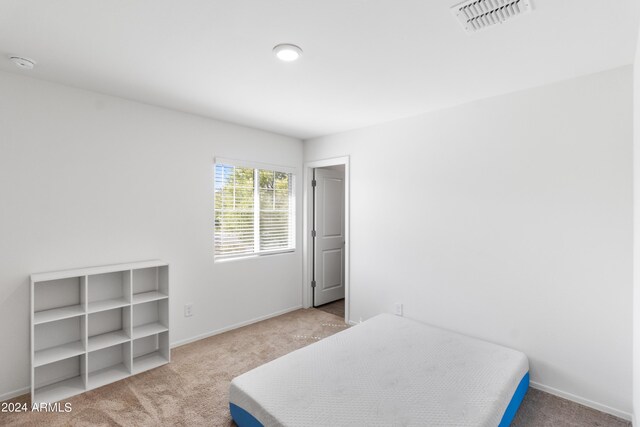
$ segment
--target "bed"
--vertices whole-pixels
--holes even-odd
[[[231,414],[238,427],[303,426],[509,426],[529,386],[528,359],[523,353],[394,315],[382,314],[353,327],[265,364],[233,379],[229,394]]]

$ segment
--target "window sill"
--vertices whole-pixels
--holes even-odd
[[[214,263],[225,263],[243,260],[253,259],[257,259],[277,255],[283,255],[295,253],[297,249],[285,249],[287,250],[282,250],[266,252],[254,254],[240,255],[237,256],[219,257],[218,258],[214,256]]]

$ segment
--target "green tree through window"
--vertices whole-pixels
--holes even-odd
[[[215,204],[214,243],[216,257],[226,257],[291,250],[295,247],[294,225],[295,221],[294,210],[293,174],[271,170],[255,169],[224,164],[215,164]]]

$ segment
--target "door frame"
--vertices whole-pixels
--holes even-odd
[[[313,301],[313,292],[311,287],[312,275],[312,270],[311,268],[313,261],[312,257],[313,253],[311,246],[313,242],[311,235],[313,224],[313,206],[311,198],[313,193],[312,183],[313,169],[318,168],[332,166],[344,165],[345,181],[344,195],[345,245],[345,322],[350,324],[350,202],[350,159],[348,155],[342,157],[332,158],[308,162],[304,163],[303,177],[304,181],[303,202],[303,269],[302,304],[304,308],[308,308],[312,307]]]

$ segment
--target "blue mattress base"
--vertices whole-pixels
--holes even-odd
[[[231,415],[236,424],[240,427],[265,427],[259,421],[248,412],[240,407],[230,402],[230,409]]]
[[[522,379],[519,384],[504,414],[498,427],[508,427],[512,422],[521,403],[529,387],[529,373],[527,372]],[[239,427],[265,427],[257,419],[248,412],[240,407],[230,402],[230,410],[232,418]]]
[[[520,405],[524,398],[529,386],[529,372],[527,372],[522,379],[519,384],[506,410],[498,427],[506,427],[510,426]]]

